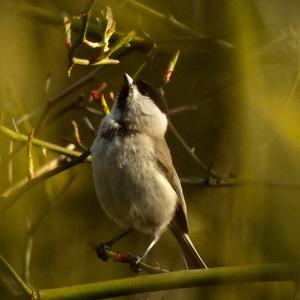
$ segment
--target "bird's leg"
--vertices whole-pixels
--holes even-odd
[[[106,261],[108,260],[108,256],[106,252],[106,250],[110,250],[113,245],[131,232],[132,232],[132,228],[130,228],[125,231],[121,233],[117,236],[111,240],[104,243],[101,243],[96,246],[96,252],[98,257],[104,261]]]
[[[141,268],[137,265],[144,260],[149,253],[153,247],[158,241],[160,237],[160,235],[156,235],[151,242],[141,257],[135,257],[131,256],[130,259],[131,259],[130,264],[130,268],[136,273],[140,272],[141,270]]]

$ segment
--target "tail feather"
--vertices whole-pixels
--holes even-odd
[[[177,228],[172,226],[171,228],[170,228],[181,248],[187,268],[190,269],[208,268],[207,266],[201,257],[198,253],[196,249],[188,235]]]

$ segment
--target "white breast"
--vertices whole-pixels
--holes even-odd
[[[132,227],[138,230],[149,233],[153,233],[164,229],[172,219],[174,215],[177,199],[177,195],[165,177],[157,167],[153,144],[150,137],[139,134],[135,134],[124,137],[117,136],[112,139],[103,138],[99,135],[93,144],[92,151],[93,160],[92,164],[94,180],[97,194],[101,205],[104,210],[116,223],[125,228]]]

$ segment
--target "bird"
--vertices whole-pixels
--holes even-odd
[[[150,235],[152,240],[142,255],[138,257],[136,263],[143,261],[153,247],[158,241],[165,230],[170,229],[181,248],[186,267],[190,269],[207,268],[206,264],[198,253],[189,236],[186,204],[180,181],[173,164],[171,154],[165,138],[168,125],[167,108],[166,102],[160,91],[144,80],[133,80],[128,74],[124,72],[124,84],[114,103],[110,113],[102,120],[91,148],[92,158],[92,169],[95,188],[100,205],[104,211],[122,230],[121,234],[105,244],[109,248],[116,242],[134,230]]]

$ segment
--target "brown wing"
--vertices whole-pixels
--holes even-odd
[[[188,233],[187,212],[186,205],[181,185],[179,178],[175,169],[173,165],[171,156],[170,151],[166,142],[164,139],[157,139],[154,144],[156,156],[157,163],[160,169],[167,179],[175,191],[178,197],[177,207],[175,213],[174,220],[184,233]]]

